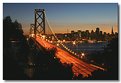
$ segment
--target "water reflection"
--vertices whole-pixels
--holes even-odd
[[[103,51],[106,46],[107,46],[108,42],[101,42],[99,43],[77,43],[76,45],[72,45],[72,43],[64,43],[65,47],[66,46],[77,53],[86,52],[86,53],[90,53],[99,51]]]

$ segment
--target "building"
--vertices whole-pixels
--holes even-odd
[[[111,35],[114,35],[113,28],[112,26]]]

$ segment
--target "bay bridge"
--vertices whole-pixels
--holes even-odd
[[[105,69],[99,66],[89,63],[86,62],[76,57],[82,56],[81,57],[85,55],[83,54],[81,55],[75,52],[69,48],[65,45],[64,44],[63,42],[59,40],[57,36],[55,34],[51,26],[50,25],[46,15],[46,13],[44,9],[35,9],[34,14],[34,23],[30,24],[30,31],[29,38],[33,39],[32,40],[37,42],[40,46],[45,48],[47,50],[52,49],[56,49],[56,53],[55,54],[57,58],[59,58],[62,64],[65,63],[69,64],[73,64],[72,69],[73,72],[75,76],[77,76],[81,74],[83,77],[87,77],[92,76],[92,72],[97,71],[95,70],[100,70],[105,71]],[[50,35],[52,35],[53,39],[56,40],[56,44],[52,42],[54,41],[53,40],[49,40],[48,37]],[[48,27],[48,32],[47,30]],[[65,49],[62,49],[63,48]]]

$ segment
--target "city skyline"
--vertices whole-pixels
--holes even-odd
[[[119,80],[119,30],[118,32],[119,24],[119,8],[118,3],[61,3],[3,3],[3,61],[3,80],[81,80]]]
[[[31,22],[32,23],[34,23],[34,9],[36,8],[45,9],[47,17],[47,18],[49,21],[50,25],[56,34],[57,33],[66,33],[68,28],[68,32],[71,32],[71,30],[78,31],[76,30],[80,30],[84,31],[87,30],[91,31],[92,30],[96,30],[94,29],[98,27],[104,32],[111,33],[111,30],[113,26],[114,32],[118,32],[118,4],[116,3],[111,3],[103,4],[105,3],[95,4],[80,4],[73,4],[63,3],[65,4],[57,3],[53,4],[52,2],[51,4],[45,3],[29,3],[31,4],[26,3],[12,4],[13,3],[7,4],[9,3],[4,3],[3,6],[3,15],[4,17],[9,16],[14,20],[16,20],[22,24],[22,27],[24,31],[24,34],[28,34]]]

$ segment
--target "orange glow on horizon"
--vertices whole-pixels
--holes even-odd
[[[98,26],[100,28],[100,32],[101,30],[104,34],[104,32],[109,33],[111,33],[112,29],[113,26],[113,31],[116,32],[118,32],[118,24],[113,24],[112,26],[108,24],[91,24],[93,25],[89,24],[91,25],[87,24],[81,24],[77,26],[73,25],[74,26],[64,26],[66,25],[62,26],[58,26],[54,27],[56,26],[51,26],[55,34],[56,33],[63,33],[61,34],[66,33],[68,33],[66,32],[70,33],[72,29],[73,30],[76,32],[79,30],[83,31],[88,30],[91,32],[91,30],[95,31]],[[23,26],[24,35],[25,34],[29,34],[29,28],[27,26]],[[45,28],[49,30],[46,30],[46,34],[47,33],[49,32],[50,33],[49,29],[47,28],[49,27]]]

